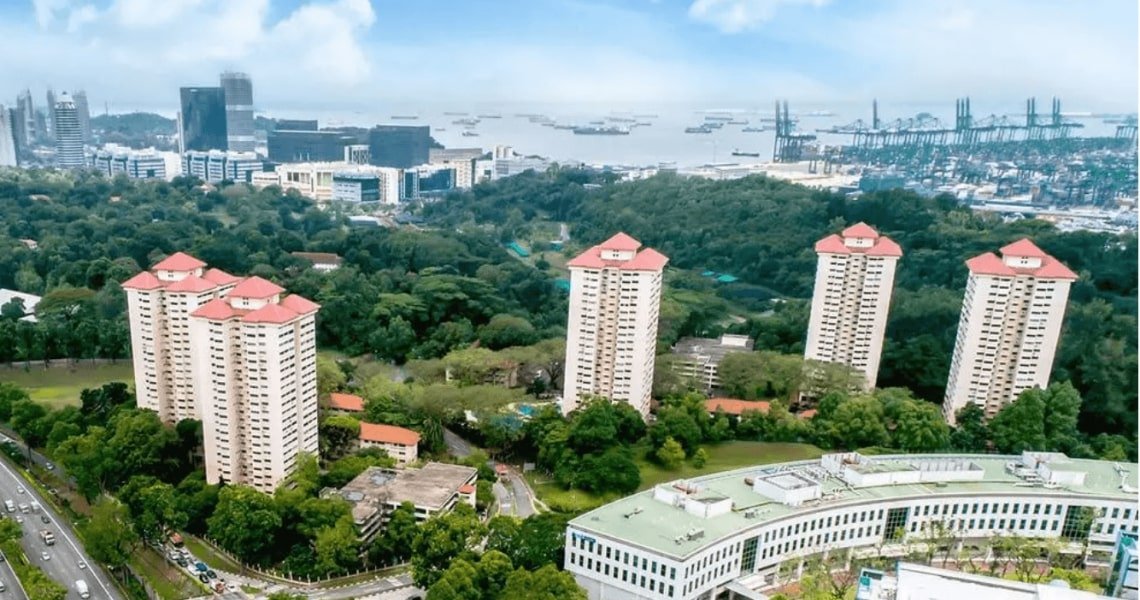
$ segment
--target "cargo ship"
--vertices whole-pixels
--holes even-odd
[[[764,132],[766,128],[760,127],[745,127],[740,131],[754,133],[758,132]]]
[[[476,137],[480,135],[476,132],[472,131],[464,131],[461,136],[468,137]]]
[[[758,157],[761,155],[757,152],[743,152],[738,150],[734,150],[731,154],[732,156],[743,157]]]
[[[731,125],[748,125],[749,121],[746,119],[743,119],[739,120],[731,120],[726,122],[726,124]]]
[[[419,116],[413,115],[392,115],[390,118],[393,120],[417,120]]]
[[[463,112],[445,111],[442,115],[449,116],[467,116],[468,114],[467,112]]]
[[[452,121],[452,124],[456,125],[473,126],[477,125],[480,121],[477,119],[466,118],[464,119],[460,119]]]
[[[480,114],[476,116],[481,119],[500,119],[503,117],[499,114]]]
[[[685,129],[685,133],[690,134],[708,134],[712,132],[712,128],[704,125],[694,127],[688,127]]]
[[[574,127],[572,131],[574,134],[581,135],[629,135],[629,129],[620,127],[598,127],[592,126],[590,127]]]

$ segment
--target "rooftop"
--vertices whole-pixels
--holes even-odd
[[[584,251],[576,257],[567,262],[567,267],[573,267],[593,269],[614,268],[626,270],[649,271],[661,271],[670,259],[652,248],[646,248],[636,251],[642,246],[640,242],[624,233],[619,232],[607,240]],[[615,260],[602,258],[603,251],[636,252],[634,256],[627,260]]]
[[[662,485],[698,489],[703,493],[731,499],[731,509],[715,516],[703,517],[681,508],[656,500],[654,489],[643,491],[603,506],[573,519],[569,524],[576,529],[627,541],[663,554],[681,559],[721,539],[757,525],[815,511],[822,506],[871,503],[898,498],[955,495],[982,497],[992,494],[1038,495],[1042,497],[1082,495],[1135,501],[1137,497],[1138,465],[1052,456],[1049,464],[1074,475],[1061,485],[1032,484],[1022,469],[1007,470],[1009,463],[1027,460],[1021,456],[975,455],[907,455],[863,457],[858,465],[865,483],[855,486],[826,471],[824,464],[828,457],[839,457],[846,466],[853,455],[826,455],[823,459],[750,467]],[[752,484],[757,477],[776,484],[800,482],[804,478],[818,482],[821,497],[794,506],[756,492]],[[957,476],[968,469],[978,476],[970,480],[957,481],[949,480],[875,485],[867,471],[898,472],[913,469],[908,475],[930,474],[932,470],[945,465],[958,469]],[[686,535],[695,530],[703,531],[703,536]],[[794,473],[794,478],[782,477],[786,473]]]
[[[194,257],[182,252],[176,252],[154,265],[152,270],[183,271],[190,271],[199,268],[205,267],[206,263]]]
[[[1002,256],[989,252],[970,258],[965,262],[971,274],[1007,277],[1028,276],[1052,279],[1077,279],[1079,276],[1055,258],[1045,253],[1027,238],[1023,239],[1000,248]],[[1028,259],[1023,263],[1018,263],[1017,259]]]
[[[350,394],[333,392],[329,394],[329,408],[337,410],[356,412],[362,412],[364,409],[364,401],[362,397],[356,395]]]
[[[708,338],[686,337],[679,339],[672,348],[672,353],[678,355],[684,355],[696,358],[702,358],[706,357],[709,362],[718,363],[727,354],[731,352],[748,352],[752,350],[754,343],[752,339],[742,336],[723,336],[719,338]]]
[[[390,469],[378,467],[370,467],[336,492],[346,500],[353,504],[353,517],[359,522],[367,521],[377,510],[382,510],[385,505],[398,505],[406,501],[417,506],[433,510],[441,510],[461,488],[476,478],[477,470],[471,467],[431,462],[419,469]]]
[[[753,412],[768,413],[771,404],[767,401],[751,401],[729,398],[718,397],[705,400],[706,408],[710,413],[714,413],[722,409],[726,414],[739,416],[747,412]]]
[[[252,276],[244,279],[231,290],[230,296],[256,299],[267,298],[282,293],[284,289],[276,284],[257,276]]]
[[[367,442],[393,444],[407,446],[417,445],[420,440],[420,434],[412,430],[397,426],[360,422],[359,440]]]

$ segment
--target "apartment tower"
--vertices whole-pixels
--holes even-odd
[[[970,273],[964,297],[943,408],[944,417],[953,425],[958,410],[971,403],[982,407],[988,419],[1026,390],[1035,387],[1044,388],[1048,385],[1071,284],[1078,277],[1075,273],[1026,238],[1000,248],[1001,256],[988,252],[965,261]]]
[[[874,388],[876,383],[896,267],[902,252],[900,246],[865,223],[859,223],[817,241],[815,246],[818,262],[805,350],[805,359],[848,365],[863,374],[868,389]]]
[[[240,278],[207,266],[203,261],[177,252],[122,284],[127,294],[138,406],[156,411],[166,424],[189,418],[202,420],[207,481],[246,484],[269,493],[291,472],[299,452],[317,452],[317,400],[315,366],[315,303],[295,295],[285,296],[281,287],[258,277]]]
[[[61,169],[81,169],[87,167],[87,161],[84,152],[84,143],[75,103],[67,92],[62,92],[52,111],[56,153],[56,166]]]
[[[583,396],[596,395],[627,403],[644,416],[648,414],[656,354],[658,321],[662,288],[662,275],[669,258],[650,248],[641,249],[641,243],[624,233],[618,233],[606,241],[587,250],[567,263],[571,277],[564,388],[562,410],[565,415],[577,408]]]

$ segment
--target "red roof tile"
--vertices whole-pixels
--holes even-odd
[[[875,229],[863,222],[860,222],[843,230],[842,237],[863,238],[878,238],[879,234]]]
[[[128,289],[145,290],[152,290],[160,288],[164,285],[154,274],[148,271],[142,271],[121,284],[121,287]]]
[[[1015,242],[1002,247],[1000,250],[1003,256],[1040,258],[1044,258],[1048,255],[1027,238],[1024,238]]]
[[[465,484],[460,486],[457,491],[462,494],[472,494],[476,492],[476,486],[469,484]]]
[[[1035,275],[1042,278],[1061,279],[1078,279],[1078,275],[1062,263],[1051,256],[1046,256],[1041,267],[1036,270]]]
[[[203,278],[219,285],[227,285],[238,281],[242,278],[230,274],[217,268],[212,268],[205,271]]]
[[[269,281],[257,276],[252,276],[244,279],[233,288],[229,294],[230,296],[247,298],[260,299],[267,298],[279,294],[285,290],[281,287]]]
[[[819,412],[815,409],[808,409],[796,414],[796,416],[801,419],[811,419]]]
[[[988,252],[972,258],[965,262],[971,274],[982,275],[1006,276],[1009,277],[1016,276],[1016,271],[1004,263],[998,256],[991,252]]]
[[[746,412],[756,411],[755,412],[767,413],[770,407],[770,403],[766,401],[749,401],[737,399],[719,397],[706,400],[706,408],[710,413],[714,413],[718,410],[722,410],[727,414],[739,416]]]
[[[599,247],[595,246],[583,252],[576,257],[567,262],[567,267],[573,267],[597,269],[604,268],[608,264],[600,256],[599,251]]]
[[[153,270],[184,271],[189,271],[206,266],[206,263],[194,257],[182,252],[176,252],[153,266]]]
[[[306,314],[317,311],[321,305],[295,294],[284,297],[280,302],[281,305],[299,314]]]
[[[843,254],[850,254],[853,250],[845,245],[842,238],[838,235],[832,234],[818,241],[815,245],[815,251],[818,253]]]
[[[217,284],[192,274],[180,280],[170,283],[166,288],[167,292],[177,293],[181,292],[190,293],[201,293],[216,288]]]
[[[242,311],[232,308],[223,298],[215,298],[204,304],[191,313],[191,317],[202,318],[212,320],[224,320],[244,314],[247,311]]]
[[[364,412],[364,400],[359,396],[351,394],[333,392],[329,396],[329,408],[346,411],[355,412]]]
[[[420,440],[420,434],[409,429],[395,426],[361,422],[359,439],[366,442],[385,443],[409,446],[417,445]]]
[[[620,264],[620,268],[624,270],[653,271],[659,271],[663,269],[670,259],[652,248],[648,248],[638,253],[633,259]]]
[[[901,257],[903,253],[901,248],[896,242],[885,236],[880,236],[873,247],[866,250],[866,254],[872,256],[880,256]]]
[[[643,245],[637,240],[622,232],[619,232],[604,242],[597,246],[604,249],[623,251],[635,251]]]
[[[270,303],[258,309],[251,311],[242,318],[242,321],[246,323],[261,323],[284,324],[294,320],[300,316],[295,312],[278,304]]]

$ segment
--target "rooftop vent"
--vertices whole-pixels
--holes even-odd
[[[631,512],[623,514],[624,518],[628,519],[635,515],[639,514],[644,511],[642,507],[639,506],[634,508]]]

